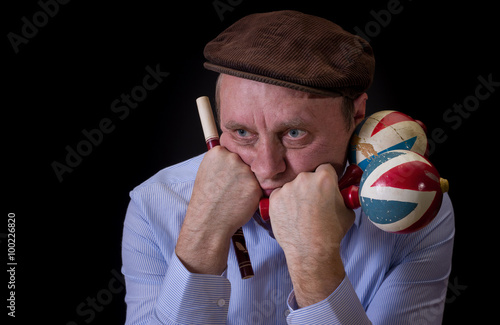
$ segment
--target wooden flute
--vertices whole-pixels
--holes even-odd
[[[196,101],[205,139],[207,145],[207,149],[209,150],[214,147],[219,145],[219,138],[209,99],[205,96],[201,96]],[[239,228],[232,237],[233,244],[242,280],[243,279],[253,278],[254,274],[249,255],[246,246],[246,244],[242,228]]]

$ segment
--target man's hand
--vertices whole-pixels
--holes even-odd
[[[297,303],[301,308],[318,302],[329,296],[344,279],[345,273],[340,254],[340,242],[354,222],[354,212],[346,208],[338,188],[337,175],[333,167],[329,164],[323,164],[318,167],[315,172],[308,172],[300,173],[293,181],[286,184],[281,188],[273,191],[270,197],[270,214],[274,235],[285,253],[289,270],[293,284]]]
[[[216,146],[207,152],[201,164],[197,174],[192,195],[176,247],[176,254],[190,272],[208,274],[221,274],[226,267],[231,235],[240,227],[248,222],[257,208],[259,200],[262,195],[262,191],[256,178],[247,165],[235,154],[220,146]]]

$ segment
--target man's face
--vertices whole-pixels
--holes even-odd
[[[220,83],[219,94],[220,115],[222,134],[219,143],[232,152],[238,154],[245,163],[250,166],[266,196],[269,196],[272,190],[294,180],[299,173],[314,171],[320,164],[330,163],[339,175],[345,167],[346,151],[351,133],[341,111],[342,98],[323,97],[286,88],[235,77],[225,74]]]

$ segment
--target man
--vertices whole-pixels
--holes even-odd
[[[451,261],[454,231],[453,212],[447,195],[440,212],[429,226],[413,234],[401,235],[383,232],[370,223],[360,209],[352,211],[345,207],[337,183],[345,168],[348,142],[355,127],[364,118],[367,96],[365,92],[373,80],[374,60],[371,48],[363,39],[346,32],[332,22],[293,11],[281,11],[247,16],[234,24],[205,46],[206,68],[220,73],[216,91],[218,115],[222,132],[219,146],[202,155],[163,170],[132,191],[124,227],[123,246],[123,270],[127,285],[127,324],[436,324],[441,322]],[[239,227],[243,228],[255,276],[242,281],[230,238]],[[255,213],[262,196],[269,196],[272,229]]]

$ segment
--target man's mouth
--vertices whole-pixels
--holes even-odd
[[[274,190],[275,189],[262,189],[262,190],[264,197],[269,197]]]

